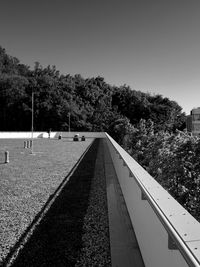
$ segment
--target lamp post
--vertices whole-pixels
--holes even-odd
[[[71,115],[69,111],[68,125],[68,130],[70,133],[70,117]]]
[[[33,154],[33,137],[34,123],[34,93],[32,90],[32,124],[31,128],[32,134],[31,135],[32,143],[31,150],[31,154]]]

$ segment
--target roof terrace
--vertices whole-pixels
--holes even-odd
[[[15,226],[15,239],[8,245],[9,249],[5,250],[6,244],[1,241],[3,265],[8,266],[122,266],[148,266],[152,267],[169,266],[200,266],[200,224],[170,195],[121,147],[107,133],[79,133],[87,138],[85,142],[73,142],[74,133],[62,133],[62,139],[58,140],[59,132],[51,133],[51,138],[34,139],[36,152],[47,152],[28,156],[28,151],[22,151],[17,147],[15,153],[19,159],[11,158],[10,164],[1,164],[0,168],[3,175],[1,182],[2,188],[6,191],[10,184],[15,185],[18,193],[23,192],[24,196],[23,200],[18,204],[19,194],[10,191],[9,196],[1,192],[1,203],[7,203],[3,212],[5,221],[13,204],[16,209],[13,213],[18,214],[18,220],[23,220],[24,227],[19,229]],[[30,179],[33,164],[39,172],[45,165],[49,173],[37,179]],[[18,175],[9,180],[5,168],[12,168],[13,164]],[[21,174],[26,172],[24,163],[19,166],[20,158],[29,162],[29,175]],[[2,236],[8,235],[7,229],[14,226],[4,225]],[[66,166],[68,161],[75,154],[77,155],[71,165]],[[35,133],[35,137],[46,137],[44,133]],[[3,147],[9,148],[10,138]],[[41,191],[37,192],[42,185]],[[27,215],[29,211],[29,220]]]

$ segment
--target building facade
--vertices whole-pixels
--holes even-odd
[[[191,110],[191,114],[187,116],[186,123],[187,131],[192,133],[194,135],[200,135],[200,107],[196,108]]]

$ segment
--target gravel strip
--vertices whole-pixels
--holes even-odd
[[[91,188],[88,206],[87,212],[84,218],[83,228],[82,243],[82,247],[80,255],[75,267],[90,267],[96,266],[100,267],[107,266],[107,267],[111,266],[110,246],[109,233],[108,211],[107,206],[106,183],[105,177],[105,173],[103,159],[103,145],[101,142],[99,149],[97,157],[95,170],[94,177],[91,184]],[[99,141],[102,142],[102,140]]]
[[[48,199],[55,191],[89,145],[92,141],[92,139],[87,140],[84,142],[73,142],[70,140],[65,139],[61,140],[45,139],[40,139],[34,140],[34,147],[35,155],[31,155],[29,150],[23,148],[23,140],[1,140],[0,141],[0,224],[0,265],[20,237],[43,207]],[[3,153],[6,149],[10,152],[10,163],[4,165],[3,158]]]
[[[111,267],[109,240],[108,218],[107,209],[106,185],[103,162],[103,155],[102,146],[98,147],[101,140],[95,140],[95,141],[82,160],[68,182],[44,217],[40,224],[19,254],[12,267],[35,266],[66,266],[70,267],[75,266],[106,266]]]

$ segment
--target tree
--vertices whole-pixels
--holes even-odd
[[[105,82],[104,78],[99,76],[85,79],[79,74],[73,76],[69,74],[65,75],[61,75],[55,66],[51,66],[43,67],[39,62],[35,62],[33,71],[27,66],[20,63],[18,59],[7,55],[5,49],[0,47],[0,102],[2,107],[0,111],[1,124],[2,130],[14,129],[19,130],[25,130],[30,129],[31,103],[31,95],[34,91],[34,120],[35,130],[58,129],[65,129],[69,128],[68,122],[69,112],[71,116],[71,126],[73,130],[107,131],[111,134],[116,135],[114,126],[117,120],[122,119],[127,127],[128,124],[136,126],[141,119],[148,121],[149,118],[154,124],[154,131],[166,130],[173,132],[177,129],[184,129],[185,114],[181,112],[181,108],[177,103],[159,95],[151,95],[140,91],[132,90],[129,86],[125,85],[118,87],[109,85]],[[19,124],[18,120],[22,113],[24,120]],[[11,95],[4,92],[10,89]],[[11,116],[15,109],[17,111],[15,115]],[[8,126],[8,119],[13,123]],[[122,133],[125,133],[122,128]]]

